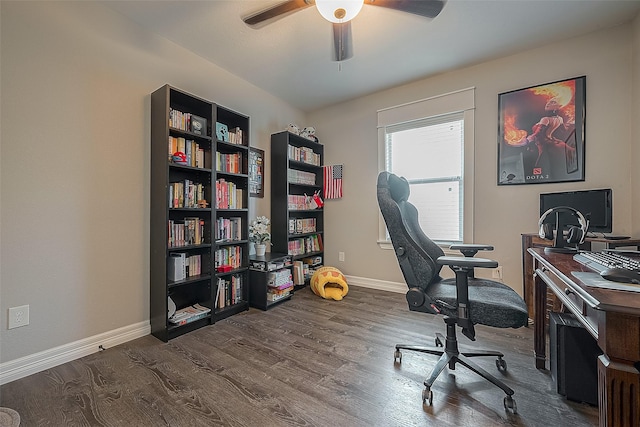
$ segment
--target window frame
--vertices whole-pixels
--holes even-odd
[[[475,161],[474,132],[475,88],[472,87],[396,106],[378,110],[378,166],[379,172],[386,171],[386,128],[420,120],[425,120],[455,113],[462,113],[463,121],[463,176],[462,180],[463,190],[463,212],[463,242],[468,243],[474,242],[474,166]],[[386,225],[381,214],[379,212],[378,245],[384,249],[393,249],[387,233]],[[436,242],[445,249],[450,245],[445,242]]]

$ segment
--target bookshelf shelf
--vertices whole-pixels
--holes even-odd
[[[204,243],[206,244],[195,245],[179,246],[173,246],[167,247],[167,251],[172,252],[178,252],[188,250],[193,250],[211,248],[212,244],[208,244]]]
[[[184,280],[176,281],[167,280],[167,287],[169,288],[187,285],[198,282],[203,281],[210,281],[212,277],[210,274],[205,274],[207,275],[202,275],[192,276]]]
[[[324,256],[323,249],[324,213],[322,208],[309,209],[304,195],[311,196],[317,191],[322,196],[323,182],[323,145],[286,131],[271,134],[271,187],[272,191],[271,206],[272,236],[272,251],[289,255],[293,261],[292,270],[295,284],[298,289],[308,283],[314,268],[320,267]],[[312,229],[300,227],[304,221],[312,221]],[[320,263],[311,263],[311,258],[319,259]],[[298,270],[308,271],[305,277]],[[305,232],[290,232],[296,228]],[[306,181],[304,183],[292,182],[292,180]],[[304,250],[304,254],[298,254],[299,250]]]
[[[169,131],[171,135],[183,136],[199,140],[206,141],[212,141],[212,138],[209,136],[197,134],[187,131],[182,130],[169,126]]]
[[[198,329],[211,323],[212,315],[207,316],[196,320],[182,325],[176,325],[170,324],[167,329],[167,335],[172,338],[179,336],[192,331]]]
[[[175,164],[170,164],[169,166],[171,169],[182,170],[199,173],[208,174],[206,173],[211,174],[211,171],[212,172],[210,168],[199,168],[185,165]]]
[[[322,232],[318,231],[311,231],[313,232],[295,233],[289,233],[288,237],[291,239],[295,238],[299,238],[303,237],[312,236],[318,234],[322,234]]]
[[[249,117],[170,86],[165,85],[151,94],[150,285],[150,313],[152,334],[165,342],[176,337],[248,308],[248,209],[248,185],[247,164],[249,141]],[[217,306],[221,274],[217,271],[220,264],[226,262],[221,257],[233,246],[234,268],[223,275],[234,278],[234,303],[222,311]],[[235,225],[240,240],[220,242],[215,239],[219,218],[237,218]],[[192,306],[202,310],[188,313],[193,320],[178,326],[168,319],[169,307],[174,305],[178,311],[190,311]],[[225,182],[224,191],[233,187],[233,198],[240,209],[220,209],[217,202],[223,198],[220,182]],[[216,139],[216,125],[223,122],[237,136],[235,145]],[[218,153],[225,153],[225,158],[234,158],[237,174],[221,174]],[[181,157],[176,152],[185,153]]]
[[[181,207],[179,208],[169,208],[170,213],[171,212],[175,211],[176,212],[184,212],[197,213],[201,212],[205,213],[209,213],[213,210],[210,208],[195,208],[185,207]]]
[[[299,183],[289,182],[288,184],[291,186],[303,187],[310,188],[317,190],[322,189],[322,185],[308,184]]]
[[[289,209],[289,212],[292,213],[322,213],[323,210],[321,209]]]

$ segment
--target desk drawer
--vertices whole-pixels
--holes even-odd
[[[574,314],[577,318],[594,338],[598,339],[598,321],[601,313],[593,308],[588,303],[580,294],[580,290],[572,288],[568,285],[559,277],[549,270],[536,269],[536,273],[547,285],[561,302],[566,310]]]

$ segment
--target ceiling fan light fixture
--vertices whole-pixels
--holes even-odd
[[[316,0],[315,2],[318,10],[324,18],[333,23],[342,23],[347,22],[354,18],[359,13],[363,6],[364,0]]]

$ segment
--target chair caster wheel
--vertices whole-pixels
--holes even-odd
[[[439,337],[436,337],[435,340],[435,346],[438,347],[444,347],[442,342]]]
[[[430,407],[432,404],[433,398],[433,394],[429,387],[425,387],[425,388],[422,393],[422,398],[423,404],[426,404],[427,400]]]
[[[505,360],[501,357],[497,357],[499,358],[496,361],[496,366],[499,372],[506,372],[507,370],[507,364]]]
[[[398,350],[396,349],[394,353],[394,363],[400,363],[401,361],[402,356],[400,350]]]
[[[505,410],[510,411],[514,414],[517,414],[517,408],[516,401],[510,396],[505,396],[504,400],[503,401]]]

